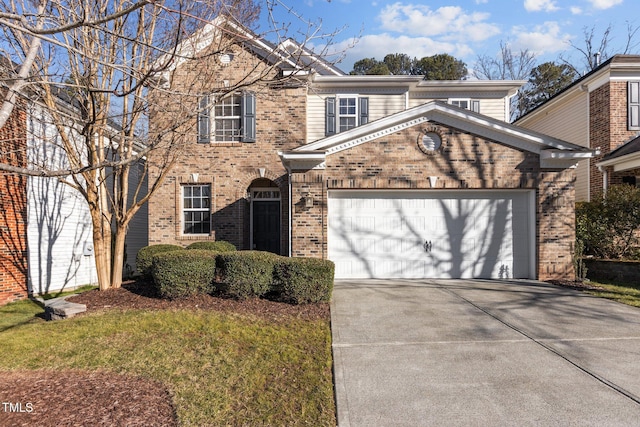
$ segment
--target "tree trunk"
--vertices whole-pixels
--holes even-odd
[[[126,227],[118,226],[115,231],[113,246],[111,277],[111,287],[115,288],[119,288],[122,284],[123,270],[125,247]]]
[[[111,288],[111,233],[105,233],[101,232],[102,226],[94,224],[93,239],[95,260],[98,285],[100,290],[105,290]]]

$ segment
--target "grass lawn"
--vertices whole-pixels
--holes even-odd
[[[640,307],[640,284],[635,284],[616,282],[604,282],[590,282],[591,285],[603,288],[603,290],[589,290],[588,293],[592,295],[617,301],[631,306]]]
[[[321,426],[336,425],[333,392],[330,326],[328,320],[303,320],[294,318],[269,321],[248,315],[226,314],[201,310],[151,310],[103,311],[61,321],[47,322],[36,316],[44,311],[33,302],[24,301],[0,307],[0,370],[75,369],[108,371],[139,376],[159,381],[170,389],[180,425],[304,425]]]

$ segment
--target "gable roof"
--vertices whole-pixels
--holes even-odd
[[[279,154],[285,166],[295,168],[306,168],[315,163],[315,167],[322,167],[325,157],[336,153],[422,123],[431,122],[438,123],[519,149],[535,153],[540,155],[541,168],[567,168],[573,166],[578,160],[592,157],[593,151],[575,144],[532,131],[477,113],[438,101],[433,101],[380,119],[344,132],[339,133]]]
[[[640,168],[640,136],[637,136],[614,150],[606,154],[600,162],[595,164],[600,168],[611,166],[616,172]]]
[[[576,91],[584,92],[588,92],[591,84],[597,87],[613,78],[627,78],[631,77],[636,79],[640,78],[640,55],[614,55],[602,64],[564,88],[544,102],[517,119],[514,123],[522,122],[535,115],[549,106],[559,101],[567,95]]]

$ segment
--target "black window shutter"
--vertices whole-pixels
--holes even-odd
[[[210,127],[211,123],[210,118],[210,112],[209,95],[205,95],[200,98],[198,108],[199,106],[198,113],[197,123],[198,129],[198,138],[196,142],[206,144],[210,143],[211,131]]]
[[[336,98],[335,97],[331,98],[325,98],[325,135],[327,136],[332,135],[336,133]]]
[[[248,92],[243,92],[241,105],[242,123],[241,125],[243,130],[242,135],[242,142],[256,142],[256,100],[255,93],[246,91]]]
[[[480,113],[480,101],[478,100],[472,100],[471,103],[471,109],[473,112]]]
[[[631,130],[640,130],[640,82],[636,81],[629,81],[628,84],[628,128]]]
[[[367,97],[360,97],[359,100],[359,125],[363,125],[368,123],[369,114],[368,112],[369,98]]]

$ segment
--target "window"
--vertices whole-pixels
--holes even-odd
[[[231,94],[217,99],[215,95],[205,95],[200,100],[198,118],[198,143],[223,142],[255,142],[255,113],[256,109],[255,94],[248,92]]]
[[[464,99],[449,99],[448,103],[455,106],[473,111],[479,113],[480,111],[480,101],[478,100]]]
[[[210,234],[211,230],[211,208],[210,185],[186,185],[182,187],[183,195],[183,234]]]
[[[640,82],[636,81],[629,81],[628,84],[628,130],[640,130]]]
[[[325,115],[326,121],[325,134],[330,135],[349,130],[361,125],[368,123],[368,97],[344,96],[325,98]]]

